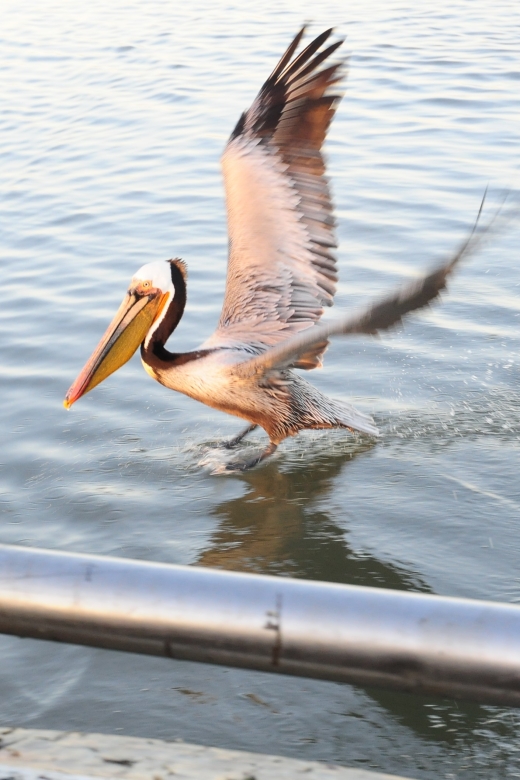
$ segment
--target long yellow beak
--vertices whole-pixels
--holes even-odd
[[[161,311],[168,295],[155,289],[143,296],[130,289],[96,349],[69,390],[64,401],[65,408],[69,409],[73,403],[100,383],[130,359],[144,339],[154,321]]]

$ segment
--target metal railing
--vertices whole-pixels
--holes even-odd
[[[0,545],[0,633],[100,647],[365,685],[391,687],[409,692],[475,699],[484,702],[520,706],[520,607],[504,604],[250,574]]]

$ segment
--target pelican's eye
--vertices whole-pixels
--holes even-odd
[[[146,296],[154,290],[154,286],[151,280],[141,280],[133,279],[131,285],[130,292],[132,292],[139,297],[142,296]]]
[[[141,280],[136,284],[135,290],[138,295],[147,295],[153,288],[152,282],[149,280]]]

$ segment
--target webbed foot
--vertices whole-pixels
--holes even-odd
[[[262,452],[261,454],[252,459],[245,462],[232,462],[227,464],[224,471],[231,472],[243,472],[256,466],[275,452],[278,445],[271,442]]]

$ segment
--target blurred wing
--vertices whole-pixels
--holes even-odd
[[[326,324],[318,325],[302,333],[296,334],[283,343],[275,346],[262,354],[236,366],[235,370],[238,376],[265,376],[284,369],[298,367],[301,359],[312,360],[314,354],[321,354],[326,347],[330,336],[356,334],[376,334],[399,324],[405,316],[411,312],[427,306],[435,299],[446,286],[448,277],[461,260],[473,253],[496,221],[501,209],[493,217],[481,230],[476,231],[486,195],[484,195],[475,225],[470,235],[455,254],[448,261],[417,281],[401,288],[357,313]]]
[[[337,280],[333,212],[321,146],[341,95],[329,89],[340,80],[339,63],[320,68],[343,41],[321,48],[332,32],[325,31],[295,58],[294,53],[303,35],[304,29],[295,38],[264,85],[250,109],[242,115],[225,149],[223,163],[228,217],[229,255],[225,297],[218,328],[204,347],[238,347],[259,353],[312,325],[321,317],[324,306],[332,306]],[[301,368],[311,368],[320,363],[317,354],[311,364],[301,364]]]

